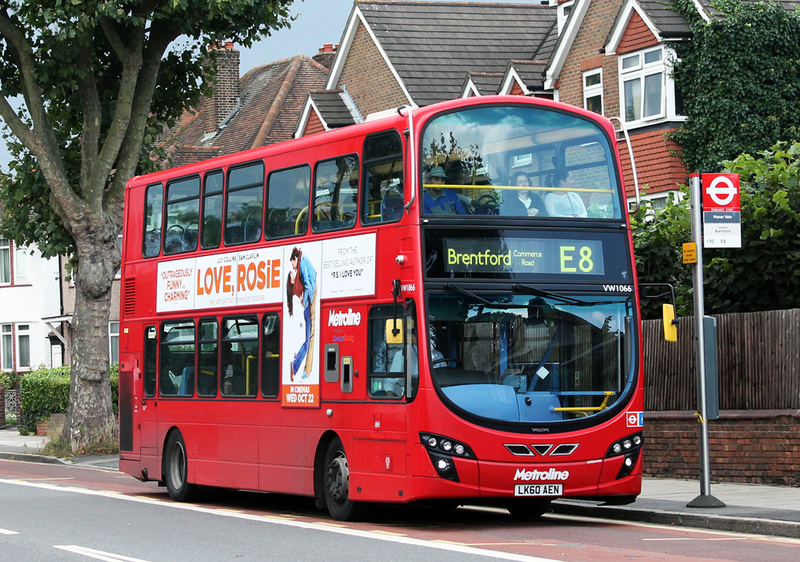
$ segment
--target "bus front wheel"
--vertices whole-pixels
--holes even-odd
[[[329,444],[325,458],[323,483],[325,503],[328,511],[334,520],[345,521],[351,521],[363,518],[365,511],[364,505],[350,499],[349,476],[349,467],[347,457],[340,439],[335,437]]]
[[[551,501],[548,499],[526,499],[516,498],[505,501],[505,506],[513,518],[524,521],[537,519],[550,510]]]
[[[169,495],[174,501],[181,502],[192,501],[199,496],[199,487],[188,483],[188,462],[185,443],[180,432],[176,430],[171,433],[164,450],[164,479]]]

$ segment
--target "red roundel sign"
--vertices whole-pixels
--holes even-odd
[[[740,211],[739,182],[739,174],[702,174],[703,211]]]

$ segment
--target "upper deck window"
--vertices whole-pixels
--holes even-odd
[[[263,204],[264,162],[257,162],[229,170],[226,206],[224,240],[226,245],[232,245],[256,241],[261,238],[262,228]]]
[[[217,170],[209,173],[205,176],[203,192],[203,203],[202,234],[201,247],[205,249],[216,248],[220,245],[222,228],[223,196],[223,174],[221,170]]]
[[[163,205],[163,188],[162,184],[158,183],[147,187],[145,198],[145,222],[143,246],[142,249],[143,257],[154,257],[159,255],[161,244],[161,236]]]
[[[308,226],[308,215],[310,192],[310,167],[305,165],[298,167],[271,173],[268,180],[267,219],[266,234],[268,238],[278,238],[305,234]]]
[[[364,225],[384,222],[392,222],[401,219],[404,202],[403,175],[403,146],[399,135],[395,130],[367,138],[364,145],[364,203],[362,207],[362,221]]]
[[[197,248],[199,225],[200,181],[198,176],[170,181],[167,185],[166,218],[166,227],[164,239],[164,255],[192,251]]]
[[[463,214],[529,217],[577,217],[618,219],[622,217],[617,170],[614,163],[614,152],[609,139],[599,125],[583,117],[549,109],[509,105],[476,107],[444,114],[430,120],[423,133],[422,154],[423,214]]]
[[[359,162],[357,155],[349,155],[326,161],[317,164],[315,176],[314,211],[312,215],[312,231],[317,232],[349,228],[355,225],[357,210],[357,205]]]

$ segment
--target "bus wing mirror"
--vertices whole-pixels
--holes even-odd
[[[388,345],[399,345],[403,344],[403,320],[398,318],[391,318],[386,320],[385,327],[385,340]]]
[[[677,342],[677,324],[675,317],[674,306],[671,304],[662,304],[663,327],[665,340],[669,342]]]

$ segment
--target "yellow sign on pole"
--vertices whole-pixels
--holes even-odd
[[[683,243],[683,264],[692,264],[697,263],[697,256],[696,243],[694,242]]]

